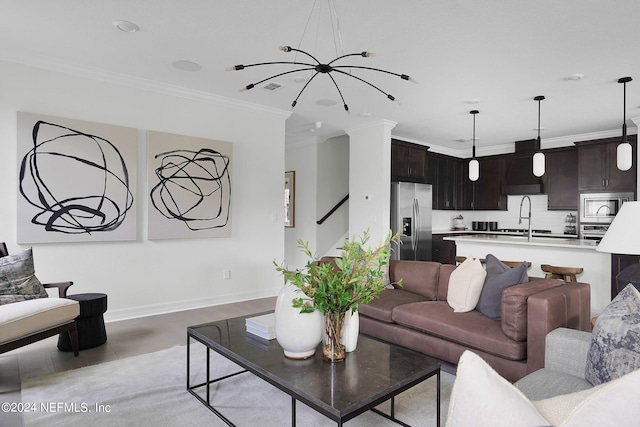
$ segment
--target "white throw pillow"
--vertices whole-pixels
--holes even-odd
[[[490,426],[495,427],[520,427],[543,426],[548,425],[547,421],[536,409],[524,394],[497,373],[481,358],[473,352],[466,350],[461,357],[458,364],[456,376],[450,399],[446,427]]]
[[[486,276],[486,272],[479,260],[468,256],[467,259],[452,272],[449,281],[447,296],[447,302],[454,310],[454,312],[468,312],[474,309],[478,302]]]

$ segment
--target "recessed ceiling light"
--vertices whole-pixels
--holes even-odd
[[[570,76],[565,77],[565,80],[572,81],[576,81],[581,79],[585,76],[584,75],[580,73],[575,73],[577,74],[568,75]]]
[[[477,104],[481,101],[478,99],[472,98],[474,99],[469,99],[465,100],[465,103],[470,104]]]
[[[329,99],[321,99],[316,101],[316,104],[322,106],[333,106],[337,104],[337,101]]]
[[[291,80],[296,83],[302,83],[307,81],[308,79],[304,77],[298,76],[297,77],[293,77]]]
[[[191,61],[185,60],[179,60],[172,62],[172,66],[178,69],[185,71],[200,71],[203,67],[199,64]]]
[[[361,111],[360,116],[364,117],[368,117],[372,116],[372,113],[370,112],[362,112]]]
[[[122,20],[117,20],[112,22],[112,25],[117,29],[124,32],[130,33],[134,33],[139,31],[141,28],[137,25],[131,22]]]

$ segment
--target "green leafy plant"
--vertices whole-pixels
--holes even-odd
[[[331,262],[318,262],[310,250],[308,242],[298,241],[298,247],[307,255],[308,259],[305,269],[299,270],[288,270],[285,266],[279,265],[274,261],[277,271],[281,272],[287,281],[302,291],[305,296],[293,300],[293,306],[301,309],[301,312],[311,312],[315,309],[325,315],[342,315],[350,311],[354,312],[360,304],[367,303],[378,296],[385,287],[385,275],[391,251],[390,242],[400,243],[401,233],[394,235],[390,232],[383,243],[377,247],[368,247],[367,244],[371,237],[367,229],[361,237],[354,237],[344,242],[340,256],[332,259]]]

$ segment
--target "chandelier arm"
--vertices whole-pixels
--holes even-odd
[[[335,80],[331,74],[328,74],[335,86],[343,102],[343,104],[345,111],[349,112],[349,110],[348,105],[347,105],[342,93]],[[346,74],[346,73],[336,70],[344,74]]]
[[[298,100],[303,92],[311,82],[319,73],[317,70],[316,72],[307,82],[300,91],[297,96],[292,103],[291,106],[292,110],[296,105]]]
[[[326,65],[329,65],[337,61],[346,57],[355,56],[368,57],[369,52],[362,52],[360,53],[356,53],[346,54],[338,57],[333,60]]]
[[[334,71],[345,75],[358,80],[372,87],[382,93],[389,99],[397,102],[395,98],[390,94],[385,92],[381,89],[369,82],[361,78],[343,71],[334,68]]]
[[[376,71],[393,75],[409,81],[416,82],[409,76],[405,74],[401,74],[389,71],[376,68],[361,66],[344,65],[340,65],[338,66],[333,66],[333,69],[340,68],[354,68],[370,70]]]
[[[312,59],[318,63],[316,64],[321,64],[315,57],[307,52],[296,48],[288,47],[288,50],[285,51],[294,51],[299,52],[306,55]],[[310,65],[312,64],[308,64],[306,65]]]
[[[292,70],[276,74],[264,79],[254,83],[252,83],[244,87],[241,91],[252,89],[253,87],[271,79],[285,75],[297,72],[302,71],[314,70],[314,68],[304,68],[300,69]]]
[[[277,65],[281,64],[298,65],[304,65],[312,67],[316,67],[314,64],[298,62],[284,61],[275,61],[273,62],[267,62],[250,64],[244,65],[242,64],[227,68],[226,71],[237,71],[242,70],[245,68],[257,66],[268,65]]]

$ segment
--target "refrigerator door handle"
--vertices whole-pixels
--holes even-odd
[[[420,222],[419,209],[418,200],[414,198],[414,204],[413,208],[414,212],[414,230],[412,234],[412,248],[415,254],[417,252],[418,242],[418,237],[417,233],[419,229],[420,231],[421,226]]]

